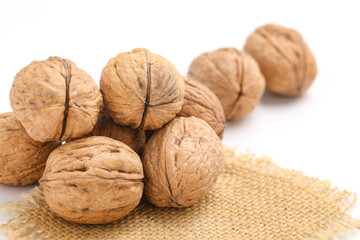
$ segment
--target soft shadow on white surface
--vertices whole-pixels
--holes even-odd
[[[298,99],[304,97],[302,96],[289,97],[276,95],[266,90],[264,94],[260,103],[260,104],[269,105],[274,105],[278,106],[295,104],[300,100]]]
[[[4,203],[8,201],[15,201],[20,199],[20,195],[27,192],[31,189],[32,189],[39,184],[33,184],[26,186],[11,186],[1,185],[0,183],[0,204]]]

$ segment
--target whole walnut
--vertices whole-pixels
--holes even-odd
[[[84,71],[78,68],[72,61],[58,57],[51,57],[43,61],[34,61],[20,71],[15,77],[10,94],[10,98],[11,106],[17,119],[20,121],[31,138],[40,142],[53,141],[63,141],[81,137],[91,132],[96,122],[100,108],[102,104],[102,96],[96,84],[90,76]]]
[[[301,94],[309,88],[316,76],[317,72],[316,62],[309,48],[299,33],[295,30],[272,24],[268,24],[257,29],[249,36],[244,47],[244,50],[256,59],[266,80],[266,85],[267,89],[276,94],[287,96],[296,96]]]
[[[116,123],[133,128],[139,128],[145,130],[152,130],[160,128],[165,124],[174,118],[181,109],[183,103],[184,89],[184,82],[182,77],[175,68],[168,60],[145,49],[135,49],[130,52],[120,53],[116,57],[111,59],[103,69],[100,82],[100,87],[103,94],[105,104],[112,118]]]
[[[178,208],[190,206],[203,197],[215,183],[223,167],[223,150],[221,141],[213,129],[204,121],[195,117],[180,117],[175,119],[163,128],[156,131],[146,144],[142,157],[145,176],[144,180],[145,184],[145,193],[148,200],[159,207],[176,207]]]
[[[58,142],[41,143],[31,139],[22,126],[19,121],[17,121],[13,113],[6,113],[0,114],[0,183],[7,185],[28,185],[37,182],[41,177],[44,171],[46,161],[50,153],[57,147],[62,144]]]
[[[250,113],[259,102],[264,92],[265,86],[265,81],[255,60],[249,55],[234,48],[224,48],[214,51],[205,53],[194,59],[189,69],[188,76],[202,83],[212,90],[219,99],[221,103],[225,113],[226,120],[236,121]]]
[[[69,221],[86,224],[100,224],[109,223],[119,219],[126,215],[137,206],[142,196],[143,190],[143,170],[141,161],[138,155],[129,147],[125,144],[110,138],[99,136],[94,136],[68,142],[51,153],[47,162],[43,177],[39,181],[44,191],[45,199],[51,210],[60,216]]]
[[[194,116],[203,120],[207,122],[215,131],[222,140],[222,138],[226,123],[224,111],[220,102],[216,95],[208,88],[200,82],[193,80],[187,77],[184,78],[185,84],[185,91],[183,107],[177,116],[186,117]]]
[[[129,127],[122,126],[115,123],[109,115],[107,110],[104,108],[99,114],[98,120],[93,130],[90,134],[90,136],[105,136],[122,142],[129,146],[133,151],[138,152],[145,146],[146,136],[144,131],[140,129],[132,129]]]

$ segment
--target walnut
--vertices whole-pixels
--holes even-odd
[[[32,140],[28,135],[20,123],[16,119],[13,113],[6,113],[0,114],[0,183],[8,185],[25,185],[37,182],[39,180],[43,173],[48,155],[57,147],[61,145],[61,143],[55,142],[43,143]]]
[[[15,77],[10,94],[10,101],[16,117],[21,123],[31,138],[38,141],[42,142],[58,140],[63,141],[81,137],[91,132],[96,122],[102,101],[101,93],[92,78],[85,72],[77,67],[72,61],[58,57],[52,57],[43,61],[34,61],[20,71]]]
[[[163,128],[156,131],[146,144],[142,157],[145,175],[145,193],[148,200],[157,206],[162,207],[176,207],[178,208],[190,206],[203,197],[208,192],[215,182],[221,171],[223,166],[223,151],[221,141],[213,129],[204,121],[195,117],[180,117],[175,119]]]
[[[224,109],[226,120],[238,120],[252,111],[255,106],[259,103],[263,94],[265,86],[265,81],[255,60],[249,55],[234,48],[225,48],[214,51],[205,53],[196,58],[192,63],[189,69],[188,76],[201,82],[212,90],[219,99]]]
[[[299,33],[295,30],[272,24],[268,24],[257,29],[249,36],[244,47],[244,50],[256,59],[266,80],[267,89],[276,94],[287,96],[296,96],[301,94],[309,88],[316,76],[317,72],[316,62],[309,48]]]
[[[178,116],[187,117],[194,116],[203,120],[207,122],[215,131],[222,140],[224,130],[226,125],[224,111],[220,102],[216,95],[208,88],[200,82],[193,80],[187,77],[184,78],[185,84],[185,90],[184,101],[183,106],[181,110],[178,114]]]
[[[94,136],[68,142],[51,153],[47,162],[43,177],[39,181],[44,190],[45,199],[51,210],[68,221],[87,224],[102,224],[112,222],[125,216],[133,209],[137,206],[142,196],[143,188],[143,170],[141,161],[138,155],[129,147],[119,141],[110,138],[99,136]]]
[[[107,110],[104,108],[99,114],[98,120],[93,130],[90,134],[90,136],[105,136],[123,142],[136,152],[139,152],[144,147],[146,139],[145,132],[140,129],[132,129],[129,127],[122,126],[115,123],[109,115]]]
[[[103,69],[100,82],[100,87],[103,94],[105,104],[112,118],[116,123],[133,128],[139,128],[145,130],[153,130],[161,127],[174,118],[181,109],[183,103],[184,89],[184,84],[183,79],[176,69],[168,60],[145,49],[135,49],[130,52],[120,53],[116,57],[111,59]]]

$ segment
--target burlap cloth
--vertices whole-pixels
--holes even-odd
[[[256,158],[250,153],[236,156],[233,149],[225,149],[225,168],[211,192],[200,201],[191,207],[183,209],[161,208],[155,207],[143,199],[140,205],[126,217],[112,224],[104,225],[80,225],[68,222],[53,214],[48,208],[44,200],[41,188],[36,188],[23,197],[22,201],[5,203],[1,208],[15,214],[14,218],[2,226],[3,231],[12,239],[25,239],[36,236],[35,239],[116,239],[257,239],[327,239],[331,239],[339,232],[343,232],[353,228],[360,227],[360,221],[352,218],[345,212],[356,202],[356,196],[348,192],[332,188],[328,182],[304,176],[301,172],[287,170],[279,168],[267,157]]]

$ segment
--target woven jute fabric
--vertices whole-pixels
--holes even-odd
[[[341,191],[330,186],[329,182],[307,177],[300,172],[283,169],[277,166],[267,157],[256,158],[252,153],[236,155],[234,149],[225,149],[225,167],[216,184],[204,198],[191,207],[182,209],[166,208],[158,208],[143,199],[137,208],[124,218],[114,223],[105,225],[80,225],[65,221],[50,211],[45,202],[41,188],[37,187],[29,193],[23,196],[21,201],[5,203],[1,208],[16,215],[9,222],[1,226],[3,232],[12,239],[100,239],[195,239],[269,239],[273,240],[282,239],[332,239],[337,233],[360,227],[360,221],[349,216],[346,212],[356,201],[356,196],[346,191]]]

